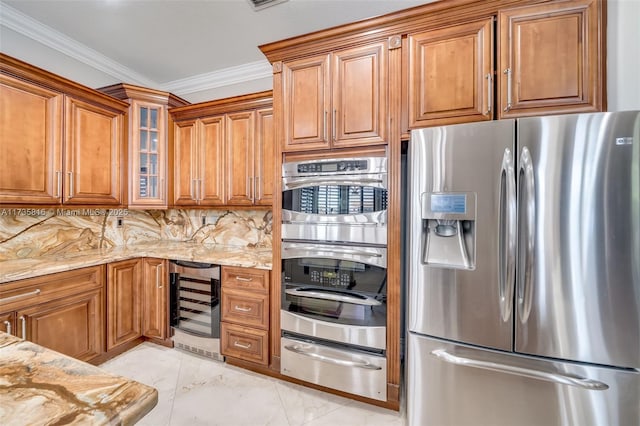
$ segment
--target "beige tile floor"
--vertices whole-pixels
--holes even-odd
[[[159,393],[158,405],[137,424],[142,425],[156,426],[167,425],[176,426],[187,425],[256,426],[260,425],[281,426],[383,426],[405,426],[405,414],[400,413],[275,379],[175,349],[171,349],[149,343],[144,343],[100,366],[108,371],[128,377],[156,388]]]

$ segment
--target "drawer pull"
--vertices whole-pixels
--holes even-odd
[[[22,331],[22,339],[26,340],[27,331],[26,322],[26,318],[23,316],[22,316],[18,319],[21,321]]]
[[[11,323],[10,321],[4,321],[5,328],[7,333],[10,334],[12,334],[12,330]]]
[[[35,295],[39,295],[41,292],[40,288],[35,290],[27,293],[7,297],[0,299],[0,303],[6,303],[22,298]]]
[[[242,312],[249,312],[253,309],[250,307],[243,307],[236,305],[234,306],[234,310]]]
[[[246,282],[250,282],[253,281],[253,278],[247,278],[239,276],[237,276],[234,278],[238,281]]]
[[[246,344],[242,344],[237,341],[234,341],[234,346],[237,347],[244,349],[250,349],[252,345],[250,344],[252,343]]]

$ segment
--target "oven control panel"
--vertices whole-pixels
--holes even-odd
[[[297,169],[298,173],[320,173],[343,172],[353,172],[366,171],[368,168],[368,160],[353,160],[327,161],[312,163],[302,163],[297,165]]]

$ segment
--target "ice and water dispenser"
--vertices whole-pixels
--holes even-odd
[[[423,247],[423,263],[428,266],[457,269],[474,270],[476,262],[476,193],[472,192],[422,193]]]

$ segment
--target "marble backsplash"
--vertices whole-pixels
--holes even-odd
[[[27,212],[5,208],[0,216],[0,261],[79,252],[90,249],[105,248],[164,240],[265,248],[270,248],[272,243],[272,211],[256,210],[208,210],[186,209],[152,210],[141,211],[133,210],[108,211],[97,209],[46,209]],[[122,219],[122,224],[118,227],[118,218]]]

